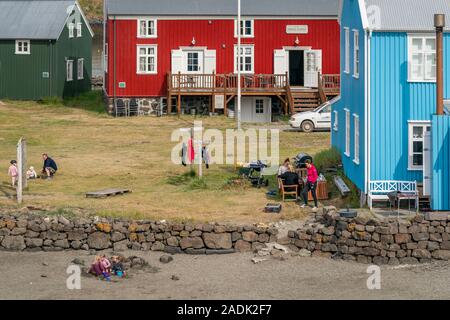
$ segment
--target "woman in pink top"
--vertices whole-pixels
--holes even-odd
[[[304,205],[300,206],[303,208],[307,206],[308,204],[308,197],[309,191],[311,191],[314,201],[315,205],[313,209],[317,209],[318,205],[318,202],[316,192],[317,187],[318,173],[316,167],[312,164],[310,160],[306,160],[307,174],[307,181],[303,190],[302,194],[304,202]]]
[[[16,160],[13,160],[9,163],[11,164],[8,170],[8,174],[11,178],[12,186],[15,187],[17,181],[18,175],[17,163]]]

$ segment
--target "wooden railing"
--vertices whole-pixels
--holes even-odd
[[[338,74],[322,74],[324,75],[320,75],[321,79],[320,83],[321,82],[323,90],[327,92],[335,92],[339,93],[340,91],[340,75]]]
[[[168,74],[168,89],[172,91],[200,91],[214,91],[235,90],[238,86],[238,76],[235,74]],[[287,84],[287,75],[285,74],[280,75],[266,74],[256,74],[254,75],[241,75],[241,87],[243,92],[248,91],[285,91]]]

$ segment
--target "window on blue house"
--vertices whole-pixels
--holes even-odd
[[[409,35],[408,42],[408,53],[409,81],[414,82],[432,82],[436,81],[436,41],[434,36],[425,36]]]
[[[359,78],[360,62],[360,56],[359,37],[359,32],[356,30],[354,30],[353,33],[353,39],[354,37],[353,46],[353,60],[354,58],[353,65],[354,69],[353,70],[353,75],[355,78]]]
[[[359,144],[360,138],[360,125],[359,116],[355,114],[354,115],[354,159],[354,163],[359,164],[360,162],[360,142]]]
[[[345,60],[344,72],[349,74],[350,72],[350,32],[349,28],[344,28],[345,32],[345,50],[344,54]]]
[[[345,122],[345,155],[348,157],[350,157],[350,111],[347,109],[345,109],[345,117],[346,115]]]
[[[408,166],[409,170],[423,170],[423,159],[424,139],[425,133],[431,131],[431,127],[429,123],[425,122],[409,122],[409,132],[408,139],[409,137],[408,152]]]
[[[334,131],[338,131],[338,112],[336,109],[334,112],[334,123],[333,127]]]

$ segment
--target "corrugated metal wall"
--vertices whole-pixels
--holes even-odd
[[[50,45],[49,41],[31,41],[31,55],[15,55],[15,40],[0,40],[0,98],[17,99],[25,99],[23,100],[37,99],[51,95],[50,88],[50,78],[43,78],[43,72],[50,72],[50,63],[49,52]]]
[[[216,49],[217,73],[232,73],[234,68],[234,44],[238,42],[234,37],[234,20],[201,20],[158,20],[157,30],[158,34],[158,39],[137,39],[137,20],[116,20],[116,36],[117,40],[116,53],[116,82],[126,82],[126,89],[116,88],[118,96],[166,96],[166,75],[171,69],[171,49],[177,49],[181,46],[191,46],[191,42],[194,37],[196,41],[195,46]],[[272,74],[274,70],[274,49],[280,49],[284,46],[294,46],[297,35],[286,34],[286,25],[309,25],[309,33],[305,35],[298,35],[300,42],[300,46],[311,46],[315,49],[323,49],[323,73],[334,74],[339,74],[339,27],[336,20],[255,20],[254,38],[248,39],[243,39],[242,43],[250,43],[255,45],[255,73],[265,73]],[[138,44],[158,44],[158,75],[136,75],[136,52]],[[113,33],[113,21],[108,19],[107,33],[109,48],[108,82],[107,90],[109,95],[113,95],[113,62],[114,58]]]
[[[345,44],[344,27],[348,27],[350,31],[350,74],[341,72],[341,100],[333,106],[333,111],[338,111],[338,131],[332,130],[332,145],[338,148],[341,152],[345,173],[360,190],[365,190],[365,127],[364,123],[365,115],[365,98],[364,91],[365,77],[364,58],[365,54],[364,41],[364,33],[357,1],[349,1],[345,1],[341,25],[341,38],[340,42],[341,60],[341,70],[345,70]],[[360,65],[360,72],[359,79],[353,78],[353,36],[352,29],[359,29]],[[355,132],[354,127],[354,114],[359,116],[360,137],[359,141],[360,149],[360,163],[356,164],[354,161]],[[350,156],[345,155],[346,137],[346,116],[344,108],[350,110]],[[332,112],[332,124],[334,124],[335,118],[334,112]]]
[[[432,170],[433,174],[432,181],[432,209],[438,211],[446,211],[450,210],[450,116],[440,116],[434,115],[432,118]]]
[[[371,146],[371,180],[394,180],[423,181],[422,171],[416,171],[408,170],[408,121],[412,120],[431,121],[432,115],[435,111],[436,89],[435,83],[418,83],[408,82],[408,72],[407,33],[374,32],[372,37],[371,56]],[[445,67],[445,95],[450,98],[450,63],[446,60]],[[450,57],[450,35],[446,33],[445,38],[446,57]]]

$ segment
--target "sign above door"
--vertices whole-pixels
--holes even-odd
[[[308,26],[309,25],[287,25],[286,28],[286,33],[289,34],[308,34],[309,29]]]

